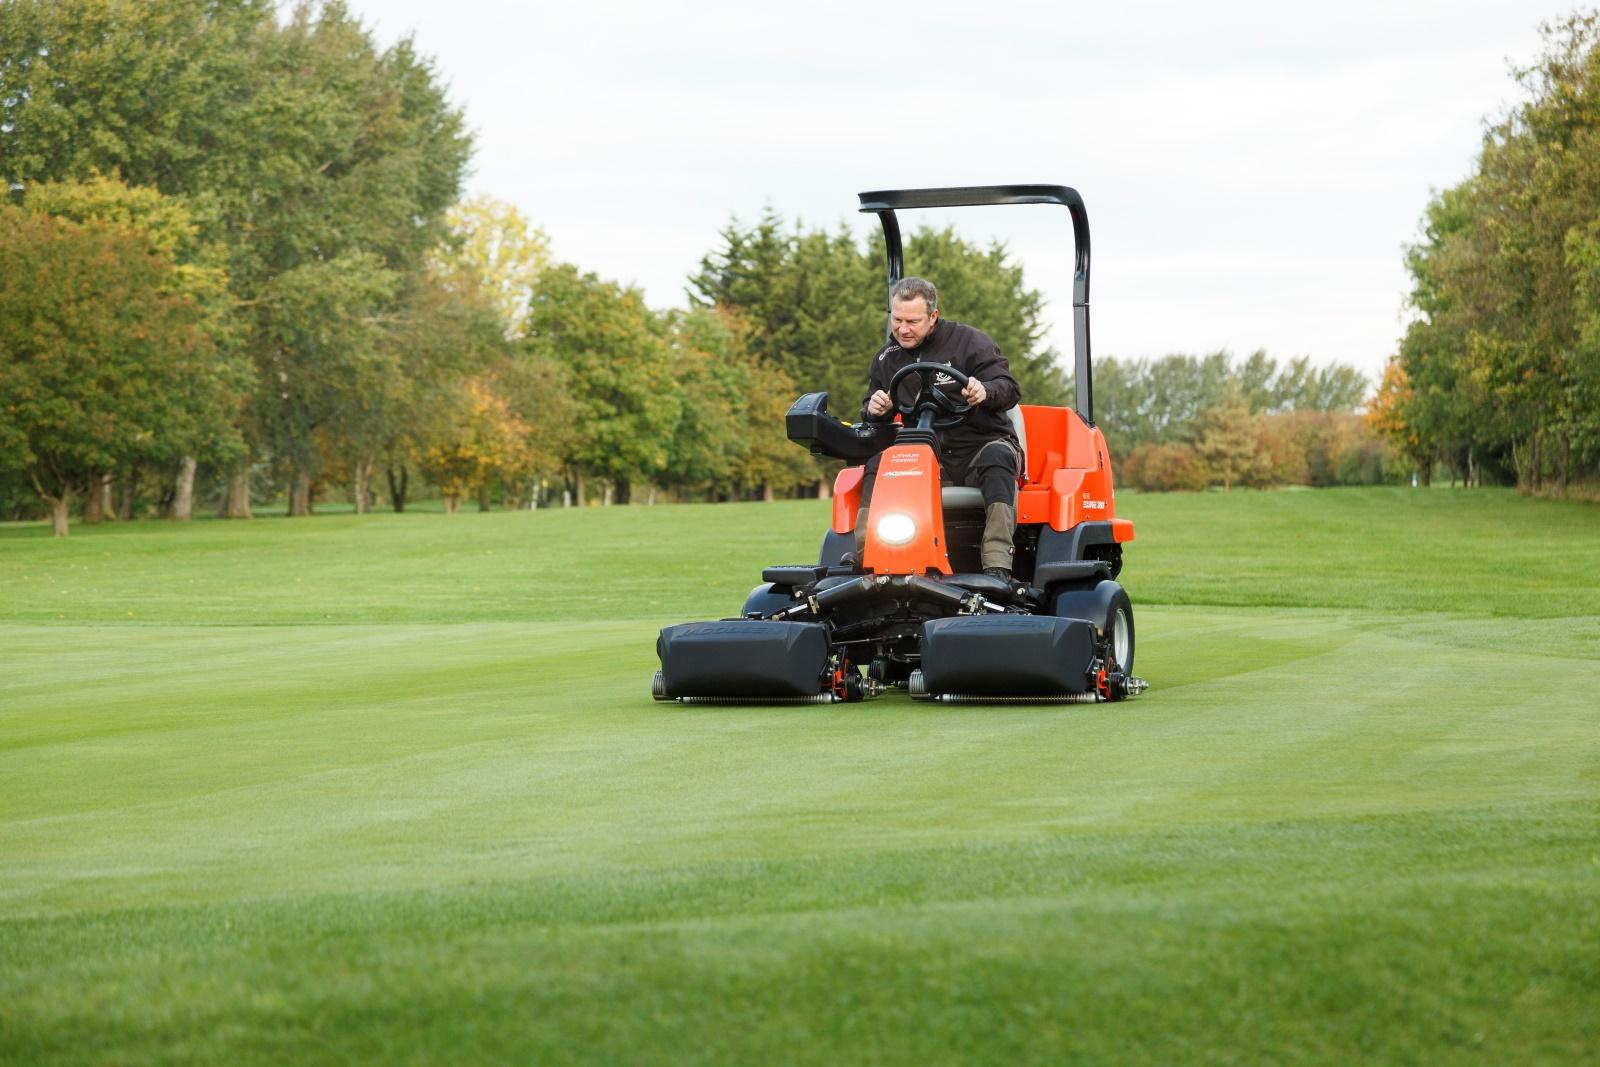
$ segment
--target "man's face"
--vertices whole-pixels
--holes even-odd
[[[902,349],[912,349],[921,345],[931,331],[938,318],[938,311],[928,311],[926,298],[916,297],[910,299],[893,301],[891,308],[891,333]]]

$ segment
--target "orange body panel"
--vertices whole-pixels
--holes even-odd
[[[1046,524],[1063,532],[1085,521],[1111,521],[1113,537],[1118,544],[1135,539],[1132,522],[1115,518],[1114,488],[1109,455],[1102,431],[1088,425],[1073,411],[1066,408],[1020,405],[1027,437],[1025,462],[1017,499],[1018,524]],[[833,529],[841,534],[853,530],[860,503],[863,467],[844,468],[834,482]],[[934,545],[928,544],[913,553],[911,545],[894,551],[892,558],[934,567]],[[942,524],[942,514],[935,491],[931,512],[938,520],[937,570],[949,574]],[[867,565],[876,572],[923,573],[921,569],[901,569],[899,564],[873,565],[873,550],[869,546]],[[931,459],[933,453],[923,446],[895,447],[885,450],[883,463],[888,463],[891,454],[921,450]],[[881,474],[875,490],[875,503],[888,488]],[[896,509],[915,515],[921,514],[896,503]],[[921,481],[901,475],[889,481]],[[926,529],[917,542],[927,541]],[[890,491],[899,494],[903,486]]]
[[[881,574],[951,574],[944,531],[937,458],[929,446],[916,444],[907,446],[893,445],[881,452],[870,513],[862,564],[868,571]],[[897,513],[909,516],[916,524],[917,535],[904,545],[888,545],[878,536],[877,525],[886,517]]]
[[[1115,519],[1114,489],[1109,454],[1101,430],[1089,426],[1073,411],[1063,408],[1021,405],[1027,440],[1026,475],[1018,494],[1018,523],[1045,523],[1057,530],[1067,530],[1084,521],[1112,521],[1114,540],[1121,542],[1134,539],[1132,522]]]
[[[833,514],[832,527],[833,531],[841,534],[851,532],[854,528],[856,515],[859,507],[864,477],[864,467],[843,468],[836,477],[833,489]]]

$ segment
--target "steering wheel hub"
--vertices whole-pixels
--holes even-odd
[[[948,364],[920,360],[900,368],[890,379],[887,390],[896,405],[896,410],[907,420],[919,420],[924,411],[931,415],[930,429],[947,429],[960,424],[973,405],[964,398],[961,392],[948,393],[937,379],[942,376],[954,382],[960,389],[964,389],[970,380],[968,375]],[[919,375],[919,390],[909,403],[899,403],[899,385],[913,374]]]

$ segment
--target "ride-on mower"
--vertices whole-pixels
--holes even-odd
[[[1012,581],[981,573],[979,546],[986,516],[978,489],[941,486],[937,436],[969,410],[960,393],[967,375],[943,363],[917,362],[900,369],[890,386],[901,422],[845,424],[827,411],[827,393],[809,393],[795,402],[786,416],[787,435],[815,453],[859,464],[881,454],[860,559],[855,539],[864,467],[846,467],[834,482],[832,526],[823,537],[818,563],[768,567],[737,618],[668,626],[661,631],[652,693],[657,700],[734,703],[854,701],[902,686],[916,699],[986,702],[1080,702],[1120,700],[1146,687],[1131,674],[1136,646],[1130,598],[1116,580],[1133,523],[1115,517],[1111,468],[1104,437],[1094,423],[1089,338],[1089,239],[1085,207],[1077,191],[1064,186],[1012,185],[860,193],[861,211],[878,214],[886,240],[890,290],[904,273],[897,209],[1049,203],[1069,209],[1075,238],[1073,302],[1076,409],[1018,404],[1010,413],[1025,455],[1017,496]]]

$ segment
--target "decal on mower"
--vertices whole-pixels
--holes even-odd
[[[909,469],[893,470],[881,472],[880,476],[886,478],[890,478],[922,475],[925,472],[919,468],[914,469]]]
[[[1083,493],[1082,504],[1083,509],[1088,510],[1105,510],[1107,505],[1105,501],[1091,499],[1089,493]]]

